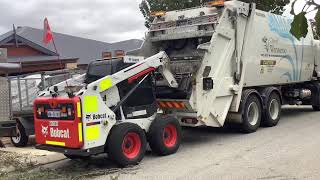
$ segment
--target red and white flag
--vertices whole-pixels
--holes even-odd
[[[50,43],[53,39],[53,34],[52,32],[47,18],[45,18],[44,23],[44,31],[43,42],[46,44]]]

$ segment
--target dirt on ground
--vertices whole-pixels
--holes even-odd
[[[0,176],[0,180],[31,179],[99,179],[104,180],[113,179],[126,180],[175,179],[179,180],[192,179],[219,179],[224,180],[237,179],[252,180],[263,179],[282,180],[301,179],[320,180],[320,156],[319,152],[320,144],[320,138],[319,134],[320,124],[319,118],[320,112],[314,112],[311,107],[293,107],[282,110],[282,118],[278,126],[271,128],[260,128],[256,133],[248,134],[240,134],[237,129],[227,128],[184,128],[181,147],[176,154],[162,157],[157,156],[148,150],[147,154],[141,163],[137,166],[123,169],[119,168],[103,154],[86,160],[70,160],[65,158],[62,154],[39,151],[30,146],[26,148],[13,149],[19,153],[13,154],[0,152],[0,164],[2,168],[9,172],[3,172]],[[40,162],[30,161],[30,157],[33,161],[36,158],[41,160],[46,159],[46,163]],[[54,157],[58,157],[60,159],[50,160]],[[21,160],[21,153],[25,153]],[[10,150],[10,146],[5,149]]]
[[[52,179],[59,180],[69,179],[76,180],[89,179],[106,175],[110,176],[106,179],[118,179],[120,174],[134,174],[139,168],[139,166],[130,167],[126,168],[118,168],[112,164],[108,163],[109,161],[101,157],[84,160],[75,160],[63,159],[45,164],[40,164],[34,160],[36,158],[32,156],[20,155],[16,153],[2,152],[0,149],[0,180],[25,180],[44,179],[48,180]]]
[[[20,171],[34,166],[35,164],[36,163],[32,161],[32,158],[30,158],[27,156],[17,154],[8,152],[4,152],[0,151],[0,178],[4,175],[5,175],[11,172]]]
[[[49,152],[35,149],[34,146],[34,138],[29,138],[30,142],[28,146],[23,148],[17,148],[12,145],[9,138],[1,138],[6,148],[0,148],[0,180],[13,180],[17,179],[22,180],[47,179],[56,179],[60,180],[69,179],[75,179],[75,180],[92,178],[105,175],[109,175],[108,179],[116,179],[121,174],[135,173],[139,166],[131,167],[122,169],[118,167],[108,159],[106,154],[83,160],[78,159],[74,160],[67,159],[63,154]]]

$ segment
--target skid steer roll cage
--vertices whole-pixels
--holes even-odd
[[[166,52],[162,51],[157,54],[146,59],[120,71],[112,75],[108,76],[107,76],[87,85],[88,90],[89,89],[93,89],[97,90],[98,89],[101,93],[127,79],[129,83],[132,82],[140,77],[150,73],[151,72],[157,69],[159,70],[159,71],[167,82],[169,86],[173,88],[177,88],[178,84],[170,70],[169,65],[169,58]]]
[[[115,106],[109,107],[113,112],[117,111],[126,100],[139,86],[146,78],[150,73],[156,70],[161,73],[168,86],[173,88],[177,88],[178,84],[174,76],[171,72],[169,66],[170,60],[166,52],[162,51],[158,53],[124,69],[111,75],[106,76],[98,80],[86,85],[79,91],[75,93],[69,93],[64,94],[70,96],[70,94],[77,96],[81,96],[88,91],[93,93],[97,93],[101,96],[106,93],[109,93],[109,88],[110,90],[118,84],[126,80],[130,83],[136,80],[141,77],[144,77],[120,100],[118,100]],[[54,97],[59,96],[59,92],[67,91],[65,87],[72,86],[72,79],[70,79],[49,88],[43,93],[39,96],[50,96]],[[78,81],[86,75],[82,75],[73,79],[76,81]]]

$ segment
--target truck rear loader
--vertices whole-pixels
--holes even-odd
[[[289,33],[292,20],[272,13],[257,10],[254,3],[250,4],[237,1],[214,1],[200,7],[166,12],[162,11],[151,13],[155,18],[141,48],[127,53],[123,60],[137,63],[113,74],[101,78],[93,82],[74,85],[75,81],[79,82],[85,75],[61,83],[47,89],[35,100],[34,113],[37,148],[64,153],[68,158],[81,158],[106,152],[109,158],[122,166],[137,164],[143,158],[148,142],[153,152],[162,155],[174,154],[178,149],[181,141],[181,126],[196,127],[200,126],[221,127],[230,122],[238,123],[241,130],[246,133],[255,132],[261,125],[271,127],[277,125],[281,116],[281,106],[286,104],[293,105],[311,105],[315,111],[320,111],[320,97],[319,42],[315,40],[310,26],[307,36],[298,40]],[[152,83],[152,90],[141,85],[145,80]]]

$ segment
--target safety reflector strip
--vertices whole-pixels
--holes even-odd
[[[156,69],[152,67],[147,69],[146,69],[133,76],[128,79],[128,83],[130,84],[140,77],[149,73],[156,70]]]
[[[46,141],[46,144],[51,145],[61,146],[65,146],[65,142],[61,142],[51,141]]]
[[[78,128],[79,138],[79,142],[82,142],[83,140],[82,126],[82,123],[78,123]]]
[[[110,88],[111,86],[112,88],[112,79],[109,77],[101,81],[99,85],[100,87],[100,92],[104,91]]]
[[[86,131],[85,136],[86,134],[86,140],[88,141],[97,140],[99,138],[100,134],[100,125],[96,125],[92,126],[86,127]]]
[[[85,96],[84,99],[84,111],[87,113],[94,113],[98,111],[98,97],[96,96]]]
[[[94,122],[86,123],[86,126],[91,126],[100,124],[102,122],[98,121],[100,122]]]
[[[158,104],[160,108],[166,108],[181,109],[185,109],[185,104],[183,102],[163,101],[159,101]]]
[[[166,102],[167,107],[171,108],[175,107],[170,103],[172,102]]]
[[[79,117],[80,119],[81,115],[81,107],[80,102],[77,102],[77,117]]]

